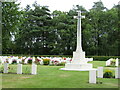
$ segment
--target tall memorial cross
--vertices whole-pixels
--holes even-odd
[[[77,46],[76,51],[82,51],[82,44],[81,31],[81,18],[85,18],[86,17],[81,15],[81,11],[78,11],[78,16],[75,16],[73,17],[78,19],[77,28]]]
[[[82,49],[82,45],[81,32],[81,18],[85,18],[86,17],[81,15],[81,11],[78,11],[78,13],[77,20],[78,18],[77,27],[77,44],[76,51],[73,52],[73,56],[72,61],[71,63],[67,63],[65,64],[65,68],[61,68],[60,70],[73,70],[82,71],[86,71],[93,70],[92,65],[93,64],[88,64],[86,58],[85,57],[85,53]],[[74,16],[75,18],[77,17],[75,16]]]

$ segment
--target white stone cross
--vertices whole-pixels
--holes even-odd
[[[82,49],[82,45],[81,32],[81,18],[85,18],[85,16],[81,16],[81,11],[78,11],[78,16],[77,17],[78,21],[77,26],[77,44],[76,51],[73,52],[73,57],[71,63],[67,63],[65,64],[65,68],[61,68],[61,70],[73,70],[84,71],[88,71],[94,69],[92,68],[93,66],[94,65],[87,63],[87,61],[85,57],[85,53]]]
[[[75,16],[73,17],[78,19],[77,28],[77,46],[76,51],[80,51],[78,50],[82,51],[82,46],[81,33],[81,18],[85,18],[86,17],[81,15],[81,11],[78,11],[78,16]]]

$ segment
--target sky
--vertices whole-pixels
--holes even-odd
[[[52,11],[57,10],[64,11],[68,11],[73,8],[73,5],[83,5],[81,6],[86,7],[84,8],[88,10],[91,9],[94,4],[94,2],[100,1],[98,0],[18,0],[18,2],[22,2],[21,3],[20,7],[25,8],[27,4],[31,5],[32,7],[32,4],[36,1],[38,1],[36,2],[42,6],[49,6],[49,9]],[[117,5],[120,0],[100,0],[103,2],[104,6],[108,8],[109,9],[110,9],[115,5],[113,4]]]

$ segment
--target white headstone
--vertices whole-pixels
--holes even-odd
[[[103,67],[98,67],[97,73],[98,75],[97,74],[98,78],[103,78]]]
[[[50,60],[49,63],[49,65],[52,65],[52,60]]]
[[[35,57],[34,56],[32,62],[36,61],[35,60]]]
[[[24,63],[27,64],[28,63],[28,59],[31,57],[29,57],[25,59]]]
[[[109,66],[111,63],[111,61],[109,60],[106,61],[106,66]]]
[[[43,60],[42,61],[41,59],[40,64],[43,65]]]
[[[22,64],[18,64],[17,69],[17,74],[22,74]]]
[[[117,67],[115,70],[115,78],[120,78],[120,67]]]
[[[37,73],[37,65],[36,64],[32,64],[32,70],[31,74],[36,75]]]
[[[4,63],[4,73],[8,73],[8,63]]]
[[[37,57],[37,59],[41,60],[39,61],[41,65],[43,65],[43,61],[42,58]]]
[[[96,83],[96,70],[90,70],[89,73],[89,83],[97,84]]]
[[[119,59],[117,57],[116,61],[115,66],[119,66]]]

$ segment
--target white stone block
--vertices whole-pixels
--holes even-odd
[[[86,62],[93,61],[93,58],[84,58],[88,61]]]
[[[103,67],[98,67],[97,74],[98,79],[99,78],[103,78]]]
[[[24,63],[27,64],[28,63],[28,59],[31,57],[29,57],[25,59]]]
[[[90,70],[89,73],[89,83],[97,84],[96,83],[96,70]]]
[[[65,68],[68,69],[76,69],[87,70],[92,69],[92,64],[77,64],[67,63],[69,64],[65,64]]]
[[[17,67],[17,74],[22,74],[22,64],[18,64]]]
[[[115,78],[120,78],[120,67],[117,67],[115,70]]]
[[[70,64],[70,60],[66,60],[67,65],[69,62]]]
[[[6,58],[4,56],[2,59],[2,64],[6,62]]]
[[[33,64],[32,65],[32,69],[31,74],[36,75],[37,73],[37,65]]]
[[[111,61],[109,60],[106,61],[106,66],[109,66],[111,63]]]
[[[34,56],[32,62],[36,61],[35,60],[35,57]]]
[[[8,63],[4,63],[4,73],[8,73],[8,66],[9,64]]]
[[[119,66],[119,59],[117,57],[116,61],[115,66]]]
[[[52,65],[52,60],[50,60],[49,63],[49,65]]]
[[[40,64],[43,65],[43,61],[44,60],[40,61]]]

